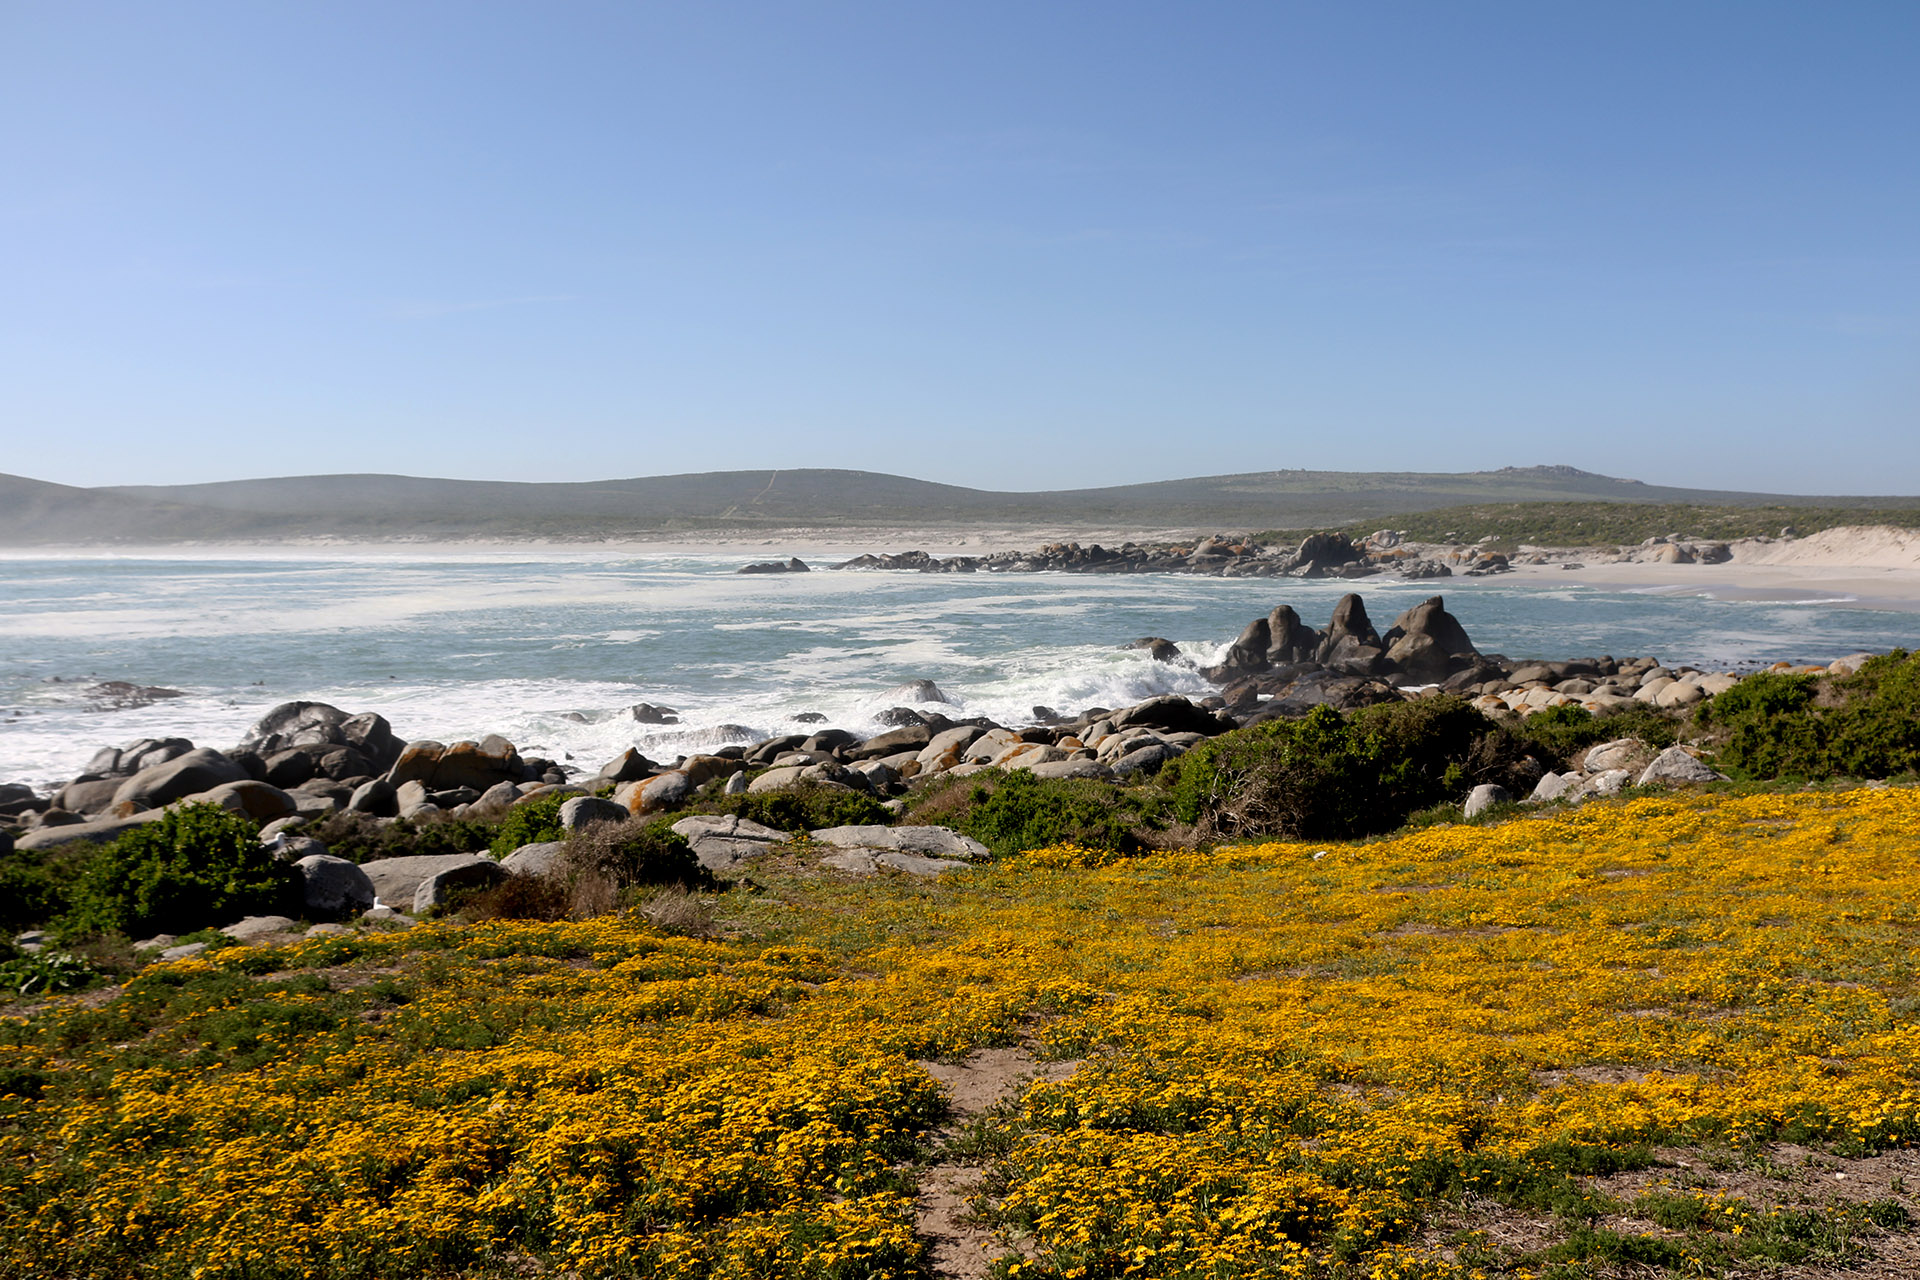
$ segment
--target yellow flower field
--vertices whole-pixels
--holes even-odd
[[[915,1173],[933,1150],[943,1096],[919,1061],[1012,1042],[1075,1066],[1055,1083],[1035,1083],[969,1132],[990,1163],[979,1202],[1009,1243],[1002,1271],[1024,1277],[1537,1275],[1716,1274],[1740,1259],[1859,1259],[1910,1222],[1898,1199],[1786,1209],[1704,1192],[1643,1197],[1644,1233],[1601,1230],[1603,1181],[1681,1147],[1736,1160],[1783,1141],[1843,1158],[1912,1145],[1920,1133],[1920,790],[1896,789],[1639,800],[1491,826],[1452,825],[1351,846],[1280,844],[1128,859],[1068,848],[1042,851],[938,882],[856,881],[770,868],[720,900],[726,941],[665,937],[631,916],[568,924],[447,924],[271,951],[240,949],[145,971],[116,1001],[68,999],[0,1029],[0,1271],[16,1276],[917,1276],[926,1264],[914,1228]],[[1433,1224],[1469,1204],[1564,1224],[1556,1245],[1523,1256],[1440,1239]]]

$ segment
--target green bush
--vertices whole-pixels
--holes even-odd
[[[950,782],[922,796],[909,813],[910,821],[944,824],[983,843],[999,857],[1060,844],[1132,853],[1147,848],[1152,834],[1163,825],[1164,797],[1152,787],[1125,787],[1097,779],[1042,779],[1025,770],[989,771]]]
[[[1920,655],[1899,651],[1871,659],[1854,676],[1837,678],[1771,673],[1753,675],[1705,704],[1697,712],[1698,722],[1716,733],[1715,767],[1737,780],[1821,780],[1838,777],[1879,778],[1920,771]]]
[[[709,878],[686,839],[671,829],[674,818],[664,817],[653,820],[590,824],[568,837],[566,853],[570,871],[608,877],[619,891],[635,887],[706,883]]]
[[[332,855],[363,863],[380,858],[467,853],[490,848],[501,824],[482,820],[442,818],[406,819],[384,822],[364,814],[340,812],[301,830],[324,843]]]
[[[1638,738],[1659,750],[1676,742],[1681,721],[1676,717],[1651,706],[1637,705],[1596,715],[1571,702],[1520,719],[1511,729],[1515,736],[1547,761],[1567,768],[1579,752],[1598,743],[1626,737]]]
[[[65,912],[70,907],[69,896],[62,881],[36,860],[11,856],[0,860],[0,932],[13,933],[40,925]]]
[[[567,833],[560,823],[559,810],[564,803],[573,797],[569,794],[557,794],[514,806],[499,824],[488,846],[495,855],[504,856],[525,845],[563,840]]]
[[[169,810],[158,820],[129,830],[99,850],[87,864],[73,893],[73,908],[63,922],[63,932],[120,932],[134,937],[161,932],[178,934],[227,923],[250,914],[299,913],[298,876],[259,844],[256,824],[215,804],[199,803]]]
[[[694,811],[738,816],[772,828],[793,833],[842,825],[883,825],[893,823],[894,814],[870,794],[812,782],[803,782],[774,791],[714,797],[693,807]]]
[[[1161,774],[1177,817],[1194,825],[1201,838],[1345,838],[1393,831],[1417,811],[1460,798],[1470,787],[1486,781],[1517,788],[1524,743],[1459,698],[1442,697],[1368,707],[1349,717],[1322,705],[1300,720],[1279,720],[1226,734],[1200,745]]]

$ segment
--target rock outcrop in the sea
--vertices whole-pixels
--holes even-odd
[[[872,570],[935,573],[1007,572],[1054,572],[1106,574],[1175,573],[1230,577],[1360,578],[1383,574],[1411,580],[1452,576],[1456,568],[1435,556],[1423,556],[1402,545],[1399,535],[1384,530],[1358,543],[1343,533],[1313,533],[1297,544],[1266,546],[1239,535],[1214,535],[1189,543],[1125,543],[1115,548],[1069,542],[1048,544],[1032,550],[938,557],[922,550],[882,554],[867,553],[829,567],[838,570]],[[1447,551],[1461,572],[1473,577],[1508,569],[1507,557],[1476,548]]]

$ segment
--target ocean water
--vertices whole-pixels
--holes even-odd
[[[1065,711],[1124,705],[1161,692],[1211,693],[1198,672],[1115,647],[1138,636],[1167,636],[1201,664],[1215,660],[1249,620],[1284,602],[1321,627],[1339,596],[1357,585],[1381,630],[1403,609],[1439,592],[1482,650],[1518,657],[1640,656],[1719,667],[1832,657],[1920,642],[1920,614],[1851,607],[1849,600],[1735,600],[1497,579],[1344,583],[1176,577],[835,572],[742,577],[740,550],[666,556],[587,549],[433,555],[401,552],[0,558],[0,779],[44,787],[74,776],[97,748],[151,736],[182,736],[206,746],[229,747],[268,708],[298,698],[384,714],[403,738],[453,740],[500,732],[522,749],[592,770],[631,744],[656,758],[737,739],[735,725],[759,736],[807,728],[793,717],[810,711],[857,733],[877,729],[875,714],[905,700],[890,691],[907,681],[931,678],[962,713],[1023,723],[1037,704]],[[107,679],[180,689],[184,696],[126,710],[100,710],[86,688]],[[642,701],[676,708],[678,726],[639,725],[626,709]]]

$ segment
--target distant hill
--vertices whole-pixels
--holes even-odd
[[[1201,477],[1105,488],[1036,492],[986,491],[870,472],[846,470],[732,471],[564,484],[450,480],[374,474],[292,477],[187,485],[78,488],[0,475],[0,545],[34,545],[333,538],[614,538],[707,531],[955,527],[1248,530],[1330,527],[1473,503],[1600,502],[1744,506],[1903,507],[1920,505],[1916,498],[1835,499],[1677,488],[1597,475],[1564,465],[1466,473],[1277,471]]]

